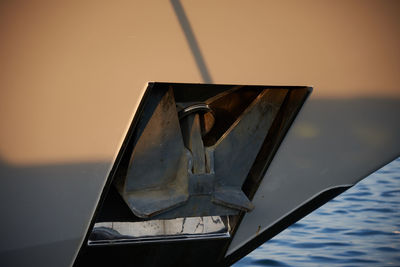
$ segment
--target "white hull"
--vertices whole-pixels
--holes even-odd
[[[0,265],[68,266],[72,265],[82,245],[108,176],[148,82],[153,81],[235,84],[311,85],[314,90],[288,132],[273,160],[253,201],[257,208],[246,215],[226,254],[231,256],[256,236],[269,228],[303,204],[329,189],[350,186],[400,155],[400,127],[398,120],[400,113],[400,56],[398,52],[400,45],[398,15],[400,8],[398,2],[334,2],[327,5],[314,1],[303,3],[270,2],[239,3],[206,1],[181,3],[202,54],[193,56],[193,44],[188,43],[176,12],[176,1],[154,1],[110,3],[32,2],[24,3],[4,2],[0,8],[1,57],[0,90],[0,211],[2,215],[0,231]],[[205,65],[199,64],[199,55]]]

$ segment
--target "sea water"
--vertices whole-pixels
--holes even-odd
[[[351,266],[400,266],[400,157],[363,180],[356,185],[307,216],[258,248],[250,254],[238,262],[234,266]]]

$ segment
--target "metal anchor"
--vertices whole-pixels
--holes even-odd
[[[116,185],[123,198],[136,216],[143,218],[155,217],[160,218],[173,218],[195,216],[234,215],[241,211],[249,211],[253,209],[253,205],[241,189],[277,113],[287,93],[274,94],[269,90],[262,90],[241,113],[227,129],[222,129],[222,136],[212,136],[216,142],[210,142],[210,135],[224,118],[217,111],[221,102],[229,102],[230,95],[225,93],[213,97],[204,102],[196,103],[176,103],[171,87],[161,98],[148,121],[143,124],[143,130],[134,147],[126,178],[120,178]]]

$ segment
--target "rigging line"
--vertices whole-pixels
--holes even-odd
[[[178,20],[183,31],[197,66],[202,78],[204,83],[212,83],[212,79],[206,64],[191,26],[189,21],[186,15],[182,5],[179,0],[170,0],[171,4],[172,5]]]

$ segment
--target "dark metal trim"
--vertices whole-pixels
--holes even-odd
[[[114,177],[119,174],[117,172],[126,153],[129,153],[129,145],[134,134],[138,121],[142,114],[144,105],[146,103],[154,88],[158,86],[171,86],[178,90],[178,98],[180,97],[179,94],[195,98],[199,98],[199,95],[206,98],[211,91],[220,90],[221,92],[238,85],[224,84],[220,84],[216,85],[212,84],[184,83],[176,83],[150,82],[139,105],[114,164],[108,176],[104,187],[85,236],[73,264],[75,266],[79,266],[84,256],[91,231],[94,225],[113,182]],[[247,88],[262,89],[305,89],[307,93],[305,95],[301,100],[300,103],[287,122],[286,127],[283,127],[282,132],[277,140],[277,144],[270,156],[271,156],[271,161],[279,146],[291,125],[308,96],[312,91],[312,87],[300,86],[277,86],[255,85],[251,85]],[[224,259],[224,255],[232,238],[225,239],[224,244],[221,243],[224,248],[215,264],[221,265],[226,264],[230,264],[236,261],[267,240],[261,241],[259,237],[263,235],[261,233],[255,242],[251,241],[243,247],[229,256],[228,258]],[[202,89],[200,90],[187,90],[188,86],[192,89]],[[270,161],[269,161],[264,170],[264,175]],[[233,236],[237,228],[235,228],[231,236]],[[241,222],[240,218],[237,226]],[[303,216],[307,215],[309,213],[305,213]],[[251,245],[253,244],[258,244],[257,246]],[[242,218],[244,213],[239,217]],[[196,242],[204,242],[200,240]],[[286,229],[290,224],[285,227]]]

